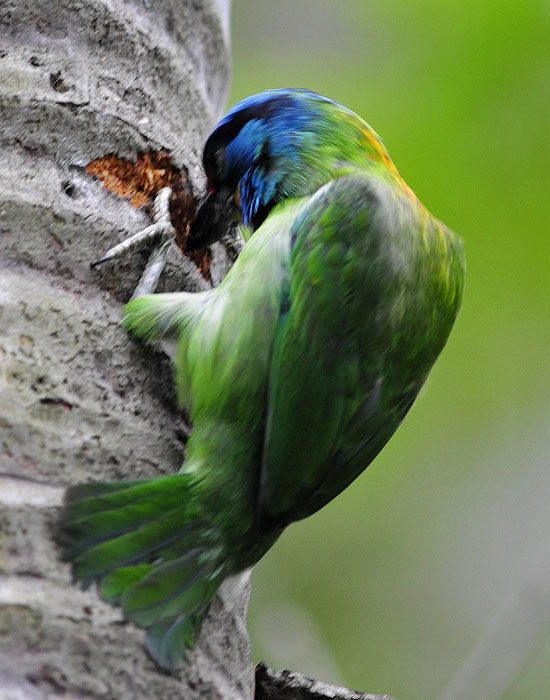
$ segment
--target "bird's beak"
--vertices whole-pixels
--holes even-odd
[[[205,247],[223,237],[241,221],[241,211],[235,191],[220,187],[217,191],[208,193],[200,200],[186,240],[186,249],[190,251]]]

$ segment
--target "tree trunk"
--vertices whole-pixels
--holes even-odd
[[[144,651],[142,631],[122,622],[119,611],[102,603],[95,590],[81,591],[73,584],[53,542],[53,532],[65,485],[94,480],[136,478],[176,472],[182,465],[187,429],[175,405],[170,362],[163,353],[131,341],[120,326],[121,302],[127,301],[144,265],[145,253],[134,253],[119,263],[92,270],[88,266],[112,245],[150,223],[146,215],[105,190],[83,170],[88,161],[111,152],[131,160],[150,149],[170,151],[177,166],[186,167],[195,183],[201,178],[200,159],[204,139],[225,105],[228,81],[228,0],[1,0],[0,5],[0,115],[2,150],[0,171],[0,698],[49,698],[251,698],[253,691],[253,673],[244,621],[248,591],[245,583],[236,597],[225,585],[213,604],[188,665],[177,677],[160,672]],[[207,285],[193,263],[174,252],[163,280],[164,289],[200,289]],[[218,279],[229,262],[219,245],[212,276]]]

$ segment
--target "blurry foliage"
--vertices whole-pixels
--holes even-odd
[[[550,188],[550,1],[424,0],[350,0],[345,3],[307,0],[280,0],[276,3],[234,0],[232,39],[234,60],[231,102],[268,87],[305,87],[336,98],[360,113],[382,136],[400,172],[430,210],[465,238],[468,268],[464,307],[450,340],[414,410],[374,464],[348,490],[316,516],[291,527],[255,570],[250,620],[256,658],[373,692],[386,692],[403,700],[437,698],[515,586],[519,586],[550,529],[550,228],[548,199]],[[502,698],[506,700],[544,700],[550,696],[550,611],[537,598],[543,623],[533,649]]]

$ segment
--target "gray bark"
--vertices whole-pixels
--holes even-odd
[[[182,464],[187,429],[174,403],[170,362],[163,353],[131,341],[119,325],[122,302],[128,299],[145,262],[145,253],[134,253],[118,264],[91,271],[88,264],[112,245],[150,223],[145,214],[101,188],[83,169],[90,160],[111,152],[133,160],[139,151],[166,150],[199,181],[202,143],[226,102],[228,79],[228,3],[224,0],[15,0],[0,0],[0,115],[2,156],[0,160],[0,698],[186,698],[248,698],[252,696],[253,675],[244,620],[248,584],[236,595],[225,588],[214,602],[188,666],[177,677],[161,673],[145,653],[142,631],[121,622],[120,612],[100,602],[95,590],[81,591],[71,583],[69,567],[61,563],[52,536],[65,485],[92,480],[134,478],[176,472]],[[163,284],[165,289],[201,289],[206,284],[192,263],[174,251]],[[213,275],[219,277],[228,263],[220,246]]]

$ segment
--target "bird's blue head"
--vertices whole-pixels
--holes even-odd
[[[191,247],[198,247],[220,238],[237,219],[255,231],[274,206],[284,199],[308,195],[332,178],[336,170],[345,166],[364,164],[367,157],[387,157],[385,149],[377,136],[362,119],[338,102],[306,90],[281,89],[265,91],[237,103],[218,124],[210,135],[204,148],[203,161],[208,183],[208,192],[199,207],[189,235]]]

